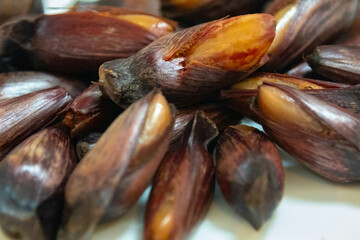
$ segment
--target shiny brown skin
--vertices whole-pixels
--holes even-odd
[[[345,0],[341,1],[325,0],[274,0],[265,10],[266,13],[274,14],[281,9],[290,3],[297,2],[299,5],[296,14],[290,23],[279,46],[271,56],[269,61],[263,68],[264,71],[273,71],[280,72],[286,70],[294,64],[300,61],[302,56],[312,51],[317,46],[335,37],[342,31],[351,25],[356,13],[358,4],[358,0]]]
[[[323,80],[329,80],[325,78],[325,77],[318,74],[312,69],[306,61],[303,62],[295,66],[289,70],[289,71],[285,74],[293,77],[304,78],[316,79]]]
[[[77,161],[76,155],[71,143],[68,129],[62,126],[56,126],[42,130],[28,138],[10,152],[0,164],[0,224],[4,231],[13,236],[17,236],[25,240],[54,240],[60,223],[64,201],[64,186]]]
[[[101,137],[102,133],[95,132],[91,132],[81,137],[78,141],[76,145],[76,149],[77,155],[80,160],[89,152],[93,149],[96,143],[99,139]]]
[[[309,64],[317,73],[337,82],[351,84],[360,84],[360,47],[356,46],[334,45],[325,45],[323,46],[319,46],[315,49],[313,53],[309,54],[306,58],[306,60]]]
[[[102,64],[99,70],[99,83],[101,91],[121,107],[125,108],[132,103],[144,96],[155,87],[161,88],[164,94],[170,102],[178,106],[185,106],[199,103],[208,100],[217,96],[220,89],[228,87],[249,75],[265,64],[268,59],[266,53],[256,65],[246,70],[242,71],[227,70],[223,68],[199,63],[185,63],[184,57],[178,57],[177,54],[186,54],[186,51],[194,44],[194,40],[200,39],[205,36],[207,32],[211,31],[213,26],[217,24],[217,20],[204,24],[195,26],[166,36],[159,39],[129,58],[110,61]]]
[[[196,112],[201,110],[205,112],[206,117],[215,123],[219,131],[223,130],[229,126],[238,123],[242,117],[237,113],[233,111],[225,106],[219,103],[210,103],[212,104],[207,104],[180,109],[178,114],[177,114],[172,135],[172,142],[176,142],[181,136],[187,125],[191,120]],[[95,144],[102,135],[99,133],[90,133],[79,140],[77,144],[77,152],[80,159],[88,152],[93,148]]]
[[[71,136],[74,137],[82,133],[93,131],[102,130],[106,129],[115,118],[120,114],[122,110],[110,100],[103,97],[101,92],[97,83],[94,83],[87,89],[77,97],[74,100],[67,108],[63,110],[61,114],[64,115],[63,123],[71,129]]]
[[[292,124],[280,124],[269,119],[264,116],[256,105],[253,106],[254,111],[260,116],[262,125],[265,131],[276,143],[293,157],[318,174],[326,178],[336,182],[355,182],[360,180],[360,136],[359,131],[354,130],[360,128],[360,117],[337,106],[301,91],[287,86],[279,85],[272,85],[292,97],[297,105],[304,111],[315,119],[325,127],[326,132],[312,132]]]
[[[291,69],[286,73],[287,75],[295,77],[305,78],[307,78],[305,77],[313,74],[313,70],[312,69],[307,63],[308,62],[302,62]],[[310,78],[312,77],[307,77]]]
[[[177,22],[167,18],[161,17],[160,14],[152,14],[151,15],[149,11],[142,11],[135,8],[142,8],[146,6],[145,3],[141,6],[134,6],[139,2],[147,2],[147,4],[152,4],[150,3],[154,0],[119,0],[120,4],[124,4],[124,6],[118,7],[109,6],[109,4],[99,4],[99,6],[91,5],[93,4],[83,5],[76,5],[76,6],[72,8],[72,11],[78,12],[95,11],[100,13],[104,13],[112,15],[116,17],[117,15],[128,14],[137,14],[151,16],[158,18],[165,22],[175,30],[177,27]],[[101,0],[100,1],[97,3],[101,3]],[[127,7],[130,6],[132,7]],[[154,7],[156,6],[151,6]]]
[[[356,46],[360,47],[360,34],[353,36],[348,38],[347,40],[342,43],[343,45],[352,46]]]
[[[198,112],[189,123],[178,142],[170,147],[163,160],[154,180],[149,198],[146,206],[144,235],[143,240],[154,240],[151,229],[155,215],[163,205],[170,201],[173,207],[173,224],[168,239],[177,240],[184,239],[201,219],[205,216],[211,204],[213,197],[215,185],[215,172],[214,161],[211,154],[206,149],[209,142],[217,136],[218,132],[214,123],[205,117],[204,112]]]
[[[138,200],[149,185],[155,174],[169,145],[169,141],[172,134],[173,125],[175,121],[175,113],[171,123],[166,132],[161,135],[157,141],[152,143],[151,146],[146,146],[146,148],[139,158],[132,158],[129,166],[117,187],[111,202],[107,208],[102,220],[103,222],[115,220],[127,213]]]
[[[145,97],[132,105],[116,119],[102,136],[90,153],[85,156],[76,168],[68,181],[65,192],[66,205],[62,227],[58,234],[58,239],[74,240],[89,239],[96,226],[101,220],[106,221],[118,217],[131,207],[137,200],[149,184],[157,168],[169,145],[171,132],[175,118],[173,112],[171,121],[165,130],[157,136],[155,140],[148,144],[143,144],[139,143],[139,139],[145,127],[144,122],[148,113],[150,103],[155,96],[161,93],[159,90],[154,90]]]
[[[252,111],[251,111],[250,107],[253,103],[258,90],[244,90],[231,89],[227,90],[222,90],[220,95],[220,99],[224,100],[224,101],[228,107],[236,111],[241,114],[245,117],[249,118],[256,122],[259,122],[258,116]]]
[[[28,54],[29,61],[34,68],[67,73],[73,73],[96,72],[99,66],[104,62],[114,59],[129,57],[159,37],[143,27],[130,22],[113,17],[111,12],[107,12],[109,16],[102,14],[109,9],[85,8],[89,11],[82,12],[80,8],[66,13],[54,15],[41,15],[31,20],[26,19],[13,22],[3,25],[0,31],[0,37],[16,44]],[[110,8],[115,14],[140,14],[136,11],[114,8]],[[170,24],[174,29],[176,27]]]
[[[220,98],[226,102],[227,106],[249,118],[257,122],[260,121],[257,115],[249,107],[254,104],[255,98],[258,92],[258,89],[251,90],[247,89],[230,89],[226,90],[221,90]],[[280,79],[287,83],[287,79],[294,81],[306,82],[318,85],[326,89],[338,89],[348,87],[350,86],[346,84],[336,83],[325,81],[311,79],[301,78],[280,74],[272,73],[257,73],[252,77],[259,76],[264,78],[273,79]],[[309,89],[303,91],[309,91],[314,94],[316,94],[320,97],[324,96],[324,98],[329,99],[328,94],[322,94],[319,92],[327,92],[324,90],[313,90]],[[354,100],[350,98],[350,102],[346,103],[338,103],[344,106],[349,106],[351,109],[351,101]],[[339,93],[335,99],[334,97],[334,102],[342,99],[342,93]],[[352,96],[356,97],[353,93]],[[264,79],[264,83],[266,82]]]
[[[43,72],[21,71],[17,72],[4,73],[0,74],[0,101],[7,99],[16,97],[30,93],[40,90],[55,87],[59,87],[63,88],[68,91],[71,97],[76,97],[86,88],[85,84],[75,79],[64,77]]]
[[[350,28],[344,34],[344,39],[340,39],[343,40],[341,43],[342,44],[350,46],[360,46],[360,3],[358,6],[356,15],[354,20]]]
[[[220,132],[229,126],[238,122],[239,122],[242,116],[220,103],[209,103],[211,104],[206,104],[180,109],[175,121],[172,137],[172,142],[177,141],[181,136],[186,127],[197,111],[203,111],[208,119],[209,119],[216,124],[217,128]]]
[[[360,86],[356,85],[357,86],[342,88],[330,88],[319,90],[302,90],[309,94],[317,97],[321,99],[332,103],[355,114],[360,114]],[[221,93],[223,94],[223,98],[227,103],[229,107],[249,118],[257,122],[261,122],[257,115],[251,110],[251,106],[255,103],[255,97],[258,91],[256,90],[225,90]]]
[[[15,98],[6,100],[0,102],[0,160],[13,148],[29,136],[48,124],[57,117],[57,113],[66,107],[70,103],[71,99],[66,90],[59,88],[48,89],[42,90]]]
[[[269,219],[279,203],[283,195],[284,185],[284,170],[278,149],[263,133],[253,128],[240,130],[235,127],[231,126],[224,131],[219,140],[217,149],[216,172],[216,177],[223,195],[228,203],[237,213],[241,215],[257,230]]]
[[[308,93],[321,99],[332,103],[355,114],[360,114],[360,85],[355,85],[357,86],[351,86],[351,87],[335,89],[335,88],[331,89],[317,90],[309,90],[305,92]]]
[[[184,9],[171,3],[171,1],[167,0],[161,0],[161,9],[163,16],[178,21],[181,25],[186,26],[191,26],[202,23],[218,19],[229,16],[234,16],[246,14],[251,13],[259,12],[262,5],[267,1],[263,0],[230,0],[226,1],[220,0],[211,0],[204,4],[200,6],[189,9]]]

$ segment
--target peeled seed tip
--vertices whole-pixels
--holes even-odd
[[[241,71],[248,70],[257,65],[266,53],[272,42],[275,36],[276,21],[270,14],[250,14],[217,21],[207,25],[201,30],[201,35],[195,41],[187,53],[187,63],[199,63],[227,69],[228,70]]]
[[[165,240],[169,239],[171,232],[173,228],[174,220],[173,206],[171,204],[167,203],[159,208],[160,209],[156,212],[154,217],[151,223],[151,239],[154,240]]]
[[[281,77],[278,75],[279,77],[271,77],[267,74],[266,73],[264,74],[258,75],[244,80],[238,83],[234,84],[231,88],[232,89],[251,90],[255,90],[264,83],[274,83],[284,85],[303,90],[306,89],[324,89],[321,86],[308,81],[296,78],[285,77]]]
[[[144,131],[139,139],[139,143],[144,144],[149,144],[154,141],[157,137],[161,136],[165,130],[169,127],[172,121],[172,115],[171,110],[167,101],[165,97],[161,93],[157,93],[153,98],[150,104],[147,117],[145,122]]]
[[[277,23],[276,32],[276,36],[271,46],[268,51],[269,54],[273,54],[281,44],[287,30],[287,29],[295,15],[297,11],[298,4],[296,3],[291,3],[278,11],[274,16],[276,19]]]
[[[297,126],[307,130],[317,132],[323,129],[322,125],[314,118],[304,110],[296,102],[294,98],[293,98],[283,91],[275,87],[265,85],[260,87],[258,98],[258,105],[265,118],[280,124],[284,124],[290,126]]]
[[[140,26],[148,30],[155,35],[159,37],[164,36],[169,33],[173,32],[175,30],[173,26],[161,19],[153,16],[137,14],[123,14],[125,15],[120,15],[116,16],[116,18],[127,21]]]

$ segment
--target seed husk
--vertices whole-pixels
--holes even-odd
[[[189,107],[188,108],[180,109],[176,117],[174,126],[172,134],[172,138],[171,142],[173,143],[179,140],[189,122],[190,122],[194,115],[198,111],[204,111],[206,117],[216,124],[219,131],[223,130],[229,126],[238,122],[239,122],[242,117],[237,113],[228,108],[220,103],[211,103],[207,104]],[[77,146],[77,152],[80,159],[87,153],[92,150],[95,144],[101,136],[103,134],[94,132],[88,134],[84,136],[78,141]]]
[[[70,103],[71,98],[66,90],[59,88],[52,88],[39,91],[14,98],[8,100],[0,101],[0,156],[0,160],[13,148],[29,136],[47,125],[57,117],[57,113],[66,107]]]
[[[293,77],[304,78],[316,79],[323,80],[327,81],[328,79],[325,77],[316,73],[310,66],[306,61],[304,61],[299,64],[298,64],[289,70],[289,71],[285,74]]]
[[[325,45],[323,46],[319,46],[315,49],[313,53],[309,54],[306,58],[306,60],[312,68],[315,71],[319,74],[324,76],[336,82],[351,84],[360,84],[360,47],[356,46],[334,45]]]
[[[360,47],[360,34],[359,34],[348,38],[347,40],[342,43],[343,45],[352,46],[356,46]]]
[[[4,231],[11,236],[16,236],[20,239],[24,239],[51,240],[55,239],[57,230],[61,222],[62,210],[64,202],[64,186],[77,161],[76,155],[71,143],[68,128],[58,125],[41,130],[28,138],[10,152],[0,164],[0,224]]]
[[[228,108],[224,105],[220,103],[212,103],[208,104],[200,105],[196,106],[192,106],[187,108],[180,109],[175,121],[173,133],[172,138],[172,142],[176,142],[181,136],[186,127],[197,111],[203,111],[208,119],[215,123],[219,132],[223,131],[227,127],[240,121],[242,117],[237,113]]]
[[[80,95],[74,99],[74,101],[65,109],[60,113],[64,116],[63,123],[71,129],[71,136],[74,137],[87,132],[105,130],[116,117],[121,113],[121,109],[115,104],[110,100],[103,97],[101,92],[97,83],[94,83]]]
[[[34,68],[66,73],[83,73],[96,72],[102,63],[113,59],[124,58],[129,57],[156,39],[169,33],[175,30],[176,24],[170,20],[131,10],[111,7],[93,7],[74,8],[73,11],[55,15],[41,15],[32,19],[23,19],[3,25],[0,30],[0,38],[4,39],[6,45],[11,43],[16,45],[26,53],[20,56],[9,53],[14,59],[27,57],[29,62]]]
[[[359,3],[357,10],[355,18],[350,28],[343,34],[344,40],[342,44],[343,44],[351,46],[360,46],[360,5]],[[343,40],[342,38],[341,40]]]
[[[320,90],[320,91],[316,90],[312,90],[306,91],[308,93],[321,99],[332,103],[355,114],[360,114],[360,86],[358,85],[354,85],[356,86],[352,86],[344,88],[337,88]]]
[[[260,116],[262,125],[266,133],[281,147],[292,156],[310,169],[324,177],[336,182],[352,182],[360,180],[359,136],[358,131],[353,131],[360,126],[360,120],[359,116],[352,113],[337,106],[306,93],[290,87],[282,85],[264,85],[260,87],[257,99],[257,105],[253,105],[253,110]]]
[[[225,100],[227,105],[231,108],[247,117],[252,119],[257,122],[259,122],[258,115],[249,108],[254,102],[255,97],[258,92],[258,88],[265,83],[273,83],[285,85],[304,91],[308,91],[319,96],[319,97],[324,96],[327,100],[329,95],[325,91],[332,89],[337,89],[349,87],[349,85],[318,80],[301,78],[286,75],[270,73],[258,73],[234,85],[228,90],[221,90],[221,99]],[[337,95],[333,99],[334,102],[339,101],[339,104],[350,107],[353,99],[349,99],[350,102],[346,103],[339,100],[343,99],[341,94],[345,92],[339,92],[331,91]],[[351,90],[351,95],[355,97],[355,91]]]
[[[265,12],[274,15],[278,21],[277,30],[277,35],[269,51],[270,59],[268,63],[263,67],[264,71],[284,71],[301,60],[302,55],[311,52],[315,47],[336,37],[340,33],[352,24],[357,10],[358,0],[346,0],[342,1],[324,0],[275,0],[266,8]]]
[[[86,87],[83,83],[75,79],[70,78],[43,72],[22,71],[16,72],[4,73],[0,74],[0,101],[7,99],[16,97],[20,96],[37,91],[49,88],[55,87],[59,87],[63,88],[68,91],[71,97],[75,97],[79,95]]]
[[[65,195],[66,205],[62,227],[58,235],[58,239],[76,240],[89,239],[96,226],[101,221],[110,221],[124,214],[135,203],[149,184],[168,147],[175,118],[173,110],[159,90],[154,90],[145,97],[132,105],[117,118],[104,133],[94,147],[82,160],[73,172],[66,186]]]
[[[265,14],[253,14],[214,21],[183,30],[166,36],[156,41],[129,58],[106,62],[99,69],[99,78],[100,90],[121,107],[125,107],[148,93],[154,87],[160,87],[169,101],[178,106],[195,104],[211,98],[218,94],[219,89],[227,87],[252,73],[267,61],[266,53],[275,35],[275,22],[272,16]],[[239,35],[247,36],[243,38],[233,37]],[[228,40],[224,44],[224,38]]]
[[[128,8],[124,8],[105,6],[97,6],[92,5],[88,6],[76,6],[72,8],[72,12],[83,12],[94,11],[100,15],[112,17],[128,21],[129,22],[142,27],[146,29],[158,38],[163,36],[174,31],[177,27],[177,23],[169,19],[147,13],[148,12],[143,12],[132,10]]]
[[[217,148],[217,156],[216,177],[222,192],[226,200],[229,204],[237,213],[241,215],[257,230],[269,219],[279,203],[283,195],[284,183],[284,170],[279,152],[274,144],[262,133],[254,128],[242,125],[228,127],[221,136]]]
[[[176,240],[185,239],[197,223],[204,217],[208,210],[212,201],[215,186],[214,175],[215,170],[213,158],[206,148],[209,142],[216,137],[218,133],[215,124],[205,117],[204,113],[198,112],[189,123],[178,142],[170,147],[164,158],[153,182],[151,193],[146,206],[145,221],[144,240],[161,240],[172,239]]]

